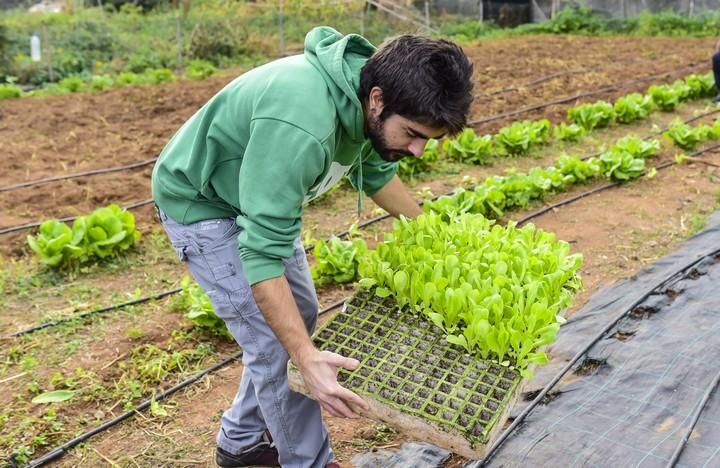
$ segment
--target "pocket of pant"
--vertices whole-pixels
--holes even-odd
[[[240,229],[232,218],[219,219],[200,222],[192,225],[192,229],[193,233],[192,238],[197,247],[200,252],[210,252],[218,248],[222,248],[230,241],[234,241],[240,233]],[[208,230],[209,225],[215,226]],[[233,247],[237,248],[236,240]]]
[[[295,243],[294,248],[293,255],[297,266],[300,270],[304,270],[308,268],[307,256],[304,248],[301,243]]]

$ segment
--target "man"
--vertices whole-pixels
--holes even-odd
[[[275,465],[298,467],[336,466],[320,409],[339,417],[356,417],[355,410],[368,407],[365,401],[336,382],[338,367],[354,369],[359,361],[315,349],[310,338],[317,319],[318,303],[300,238],[302,205],[325,191],[347,174],[355,187],[393,215],[417,216],[422,212],[395,173],[398,160],[405,156],[421,157],[427,139],[456,133],[464,127],[471,102],[471,64],[460,48],[450,42],[406,35],[390,41],[378,51],[360,35],[343,36],[329,27],[318,27],[307,34],[303,55],[277,60],[242,75],[219,92],[176,133],[161,154],[153,173],[153,194],[164,227],[180,258],[184,260],[243,350],[244,369],[238,393],[231,408],[224,413],[217,439],[216,461],[220,466]],[[316,401],[289,391],[286,370],[288,359],[294,361]]]

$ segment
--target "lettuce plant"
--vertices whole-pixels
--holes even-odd
[[[579,105],[568,109],[568,119],[572,122],[578,124],[586,130],[592,130],[596,128],[601,128],[609,126],[614,121],[614,108],[612,104],[602,100],[594,103],[588,103]]]
[[[181,292],[179,296],[173,303],[173,308],[178,311],[182,312],[184,317],[193,322],[198,326],[214,335],[229,339],[233,338],[223,320],[216,315],[210,299],[198,284],[191,280],[190,276],[184,276],[181,282]]]
[[[488,164],[493,154],[493,144],[491,135],[478,136],[472,128],[467,128],[462,131],[460,135],[452,139],[447,139],[443,142],[442,149],[449,157],[457,161],[471,164],[480,165]]]
[[[692,150],[709,137],[711,127],[701,125],[696,127],[692,127],[676,119],[669,128],[663,135],[672,141],[677,146],[685,150]]]
[[[655,106],[656,106],[661,110],[667,112],[674,111],[681,101],[681,94],[679,89],[670,85],[653,85],[648,88],[648,94],[651,98]]]
[[[637,93],[632,93],[618,99],[614,105],[614,110],[616,121],[623,124],[627,124],[639,120],[646,119],[652,110],[653,102],[650,96]]]
[[[555,126],[553,130],[555,139],[562,141],[578,141],[585,135],[586,131],[583,127],[577,124],[573,123],[569,124],[561,123]]]
[[[618,150],[612,150],[604,153],[599,157],[604,175],[609,179],[613,181],[623,182],[635,179],[641,176],[645,170],[645,160],[640,157],[636,157],[626,151]]]
[[[434,213],[428,213],[413,220],[401,219],[396,221],[393,230],[361,266],[361,287],[375,287],[378,296],[393,295],[399,304],[427,317],[446,333],[448,341],[463,347],[469,353],[517,367],[525,377],[532,377],[526,368],[530,363],[544,364],[548,359],[539,348],[554,341],[562,320],[560,312],[571,303],[573,295],[582,285],[577,273],[582,263],[580,255],[570,255],[568,243],[556,240],[553,234],[537,229],[531,224],[519,229],[513,223],[504,228],[482,216],[466,214],[447,220]]]
[[[327,242],[323,240],[317,241],[313,250],[313,255],[315,259],[315,264],[311,269],[311,274],[315,285],[320,286],[328,284],[340,284],[355,281],[357,277],[358,266],[368,249],[366,243],[363,239],[357,239],[345,241],[332,236]]]
[[[660,143],[658,140],[654,139],[645,140],[635,136],[627,136],[617,140],[615,144],[610,149],[610,151],[621,151],[626,152],[637,158],[647,159],[656,156],[660,149]]]
[[[57,220],[48,220],[41,224],[37,237],[33,236],[27,236],[27,241],[30,247],[40,258],[42,263],[50,267],[62,268],[69,266],[75,262],[84,250],[79,245],[82,239],[81,233],[75,232],[67,225]]]
[[[542,119],[537,121],[531,121],[527,120],[514,123],[499,130],[494,140],[495,144],[501,153],[511,156],[516,156],[528,153],[532,146],[546,143],[550,132],[550,122],[546,119]]]
[[[693,74],[689,75],[685,78],[685,82],[690,89],[689,96],[691,98],[702,98],[713,97],[717,94],[717,90],[714,78],[712,73],[702,74],[703,75]]]
[[[51,267],[62,268],[89,261],[98,258],[107,258],[130,248],[141,235],[135,228],[135,219],[133,214],[113,204],[106,207],[100,208],[89,215],[77,217],[71,228],[56,220],[47,221],[40,226],[38,237],[28,236],[27,240],[32,250],[36,252],[41,258],[42,263]]]

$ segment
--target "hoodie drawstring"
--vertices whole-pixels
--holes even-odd
[[[358,201],[357,208],[358,212],[357,213],[358,221],[360,221],[362,210],[362,205],[363,183],[363,173],[362,169],[363,165],[362,156],[362,152],[359,157],[360,163],[359,161],[358,176]]]

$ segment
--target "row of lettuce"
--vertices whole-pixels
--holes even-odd
[[[374,289],[374,294],[381,297],[392,296],[399,305],[409,307],[430,320],[442,330],[448,341],[464,348],[466,352],[518,368],[526,377],[530,377],[529,364],[544,364],[548,358],[539,348],[553,341],[562,321],[559,313],[568,306],[581,284],[578,274],[582,257],[570,254],[568,244],[530,225],[519,228],[512,222],[503,227],[494,223],[509,210],[526,208],[533,202],[567,189],[573,185],[602,178],[618,181],[632,180],[645,173],[645,161],[660,151],[660,141],[629,136],[620,139],[600,156],[586,159],[570,156],[559,157],[553,166],[489,177],[471,190],[460,188],[450,195],[425,204],[425,214],[415,220],[401,219],[395,222],[394,229],[375,249],[369,249],[363,239],[318,241],[314,250],[315,264],[311,270],[313,279],[320,285],[357,281],[361,287]],[[45,264],[58,266],[87,261],[93,257],[106,258],[128,249],[138,238],[132,214],[112,205],[75,221],[72,228],[58,221],[50,221],[41,226],[39,237],[28,237],[31,247],[42,256]],[[174,307],[195,323],[217,335],[230,338],[224,324],[214,313],[210,300],[197,284],[185,277]],[[685,146],[688,132],[698,136],[692,147],[708,139],[720,139],[719,119],[712,125],[701,124],[692,127],[677,121],[663,136]]]
[[[425,209],[437,212],[445,216],[467,212],[479,213],[487,217],[501,218],[507,210],[527,208],[532,202],[541,200],[549,194],[567,190],[571,185],[603,177],[611,181],[627,181],[640,177],[646,170],[646,159],[656,155],[660,148],[660,140],[646,139],[627,135],[598,156],[586,159],[576,156],[563,155],[557,158],[554,165],[546,168],[536,167],[525,173],[511,169],[504,175],[490,176],[471,190],[459,189],[452,194],[425,203]],[[130,248],[141,235],[136,229],[134,215],[112,203],[87,215],[76,218],[71,227],[55,218],[41,223],[37,236],[27,236],[28,245],[39,257],[42,264],[55,268],[72,268],[84,263],[114,256]],[[320,286],[330,283],[342,283],[355,281],[358,259],[368,250],[361,240],[342,241],[336,238],[326,241],[320,240],[315,243],[314,253],[316,264],[312,271],[316,284]],[[662,135],[682,150],[693,150],[705,141],[720,139],[720,118],[711,125],[703,124],[692,126],[676,119]]]
[[[411,307],[431,320],[444,331],[449,341],[483,357],[516,366],[528,376],[527,365],[547,360],[537,348],[553,340],[561,319],[557,314],[567,305],[580,283],[577,274],[580,258],[568,254],[567,245],[530,226],[519,229],[511,223],[505,227],[494,225],[507,211],[526,208],[532,203],[581,183],[604,178],[614,181],[627,181],[641,176],[646,170],[646,160],[660,151],[660,141],[627,136],[597,156],[585,159],[566,155],[557,158],[553,166],[532,168],[526,173],[510,170],[505,175],[489,177],[470,189],[462,188],[449,195],[424,204],[426,213],[416,221],[402,220],[376,249],[370,249],[358,235],[346,241],[336,238],[316,242],[314,250],[315,263],[311,272],[317,286],[358,281],[362,287],[372,287],[379,296],[393,295],[399,305]],[[57,220],[50,220],[41,225],[37,236],[28,236],[28,243],[46,266],[57,268],[72,268],[85,263],[115,256],[131,247],[140,236],[132,214],[113,204],[76,219],[71,227]],[[218,335],[230,338],[222,321],[215,316],[210,301],[199,286],[187,278],[182,283],[182,291],[174,305],[194,322]],[[707,139],[720,139],[720,119],[711,125],[701,124],[692,126],[676,120],[663,135],[682,149],[691,150]],[[570,108],[569,115],[586,115],[569,124],[591,129],[616,121],[624,123],[627,112],[615,112],[612,118],[600,119],[581,109],[608,108],[592,103]],[[695,76],[666,86],[682,100],[703,95],[688,83],[704,81]],[[515,250],[519,238],[547,244],[543,249],[528,244],[528,252],[516,252],[511,257],[529,259],[525,266],[500,253],[506,244]],[[636,112],[637,118],[646,117],[654,100],[651,94],[637,98],[630,95],[617,101],[623,109],[635,102],[648,112]],[[550,134],[550,124],[542,121],[523,124],[532,134]],[[540,270],[541,276],[531,276],[527,265],[546,265],[559,271]],[[500,131],[496,137],[501,148],[509,148],[503,141],[507,132]],[[452,152],[459,139],[446,141],[441,145]],[[539,252],[554,252],[550,257],[534,258]],[[525,310],[524,305],[530,298],[537,307]],[[476,240],[488,243],[483,249],[473,244]],[[486,257],[476,258],[476,251],[487,253]],[[498,258],[495,263],[489,262],[488,257]],[[464,239],[456,245],[451,239]],[[466,252],[463,245],[473,246]],[[520,128],[515,124],[505,128]]]
[[[496,158],[516,157],[529,155],[537,148],[548,143],[553,139],[557,141],[578,141],[589,132],[616,124],[629,124],[646,119],[656,110],[667,112],[675,111],[681,103],[689,100],[713,97],[717,93],[713,75],[709,74],[692,74],[670,84],[650,86],[645,94],[633,93],[620,97],[613,103],[602,100],[570,107],[567,113],[567,122],[562,122],[554,126],[547,119],[518,121],[502,128],[495,134],[478,135],[472,128],[467,128],[456,137],[444,140],[440,142],[432,140],[428,142],[425,153],[422,158],[406,158],[400,162],[400,173],[403,177],[412,178],[420,174],[432,171],[436,162],[447,159],[468,164],[483,165],[492,163]]]

